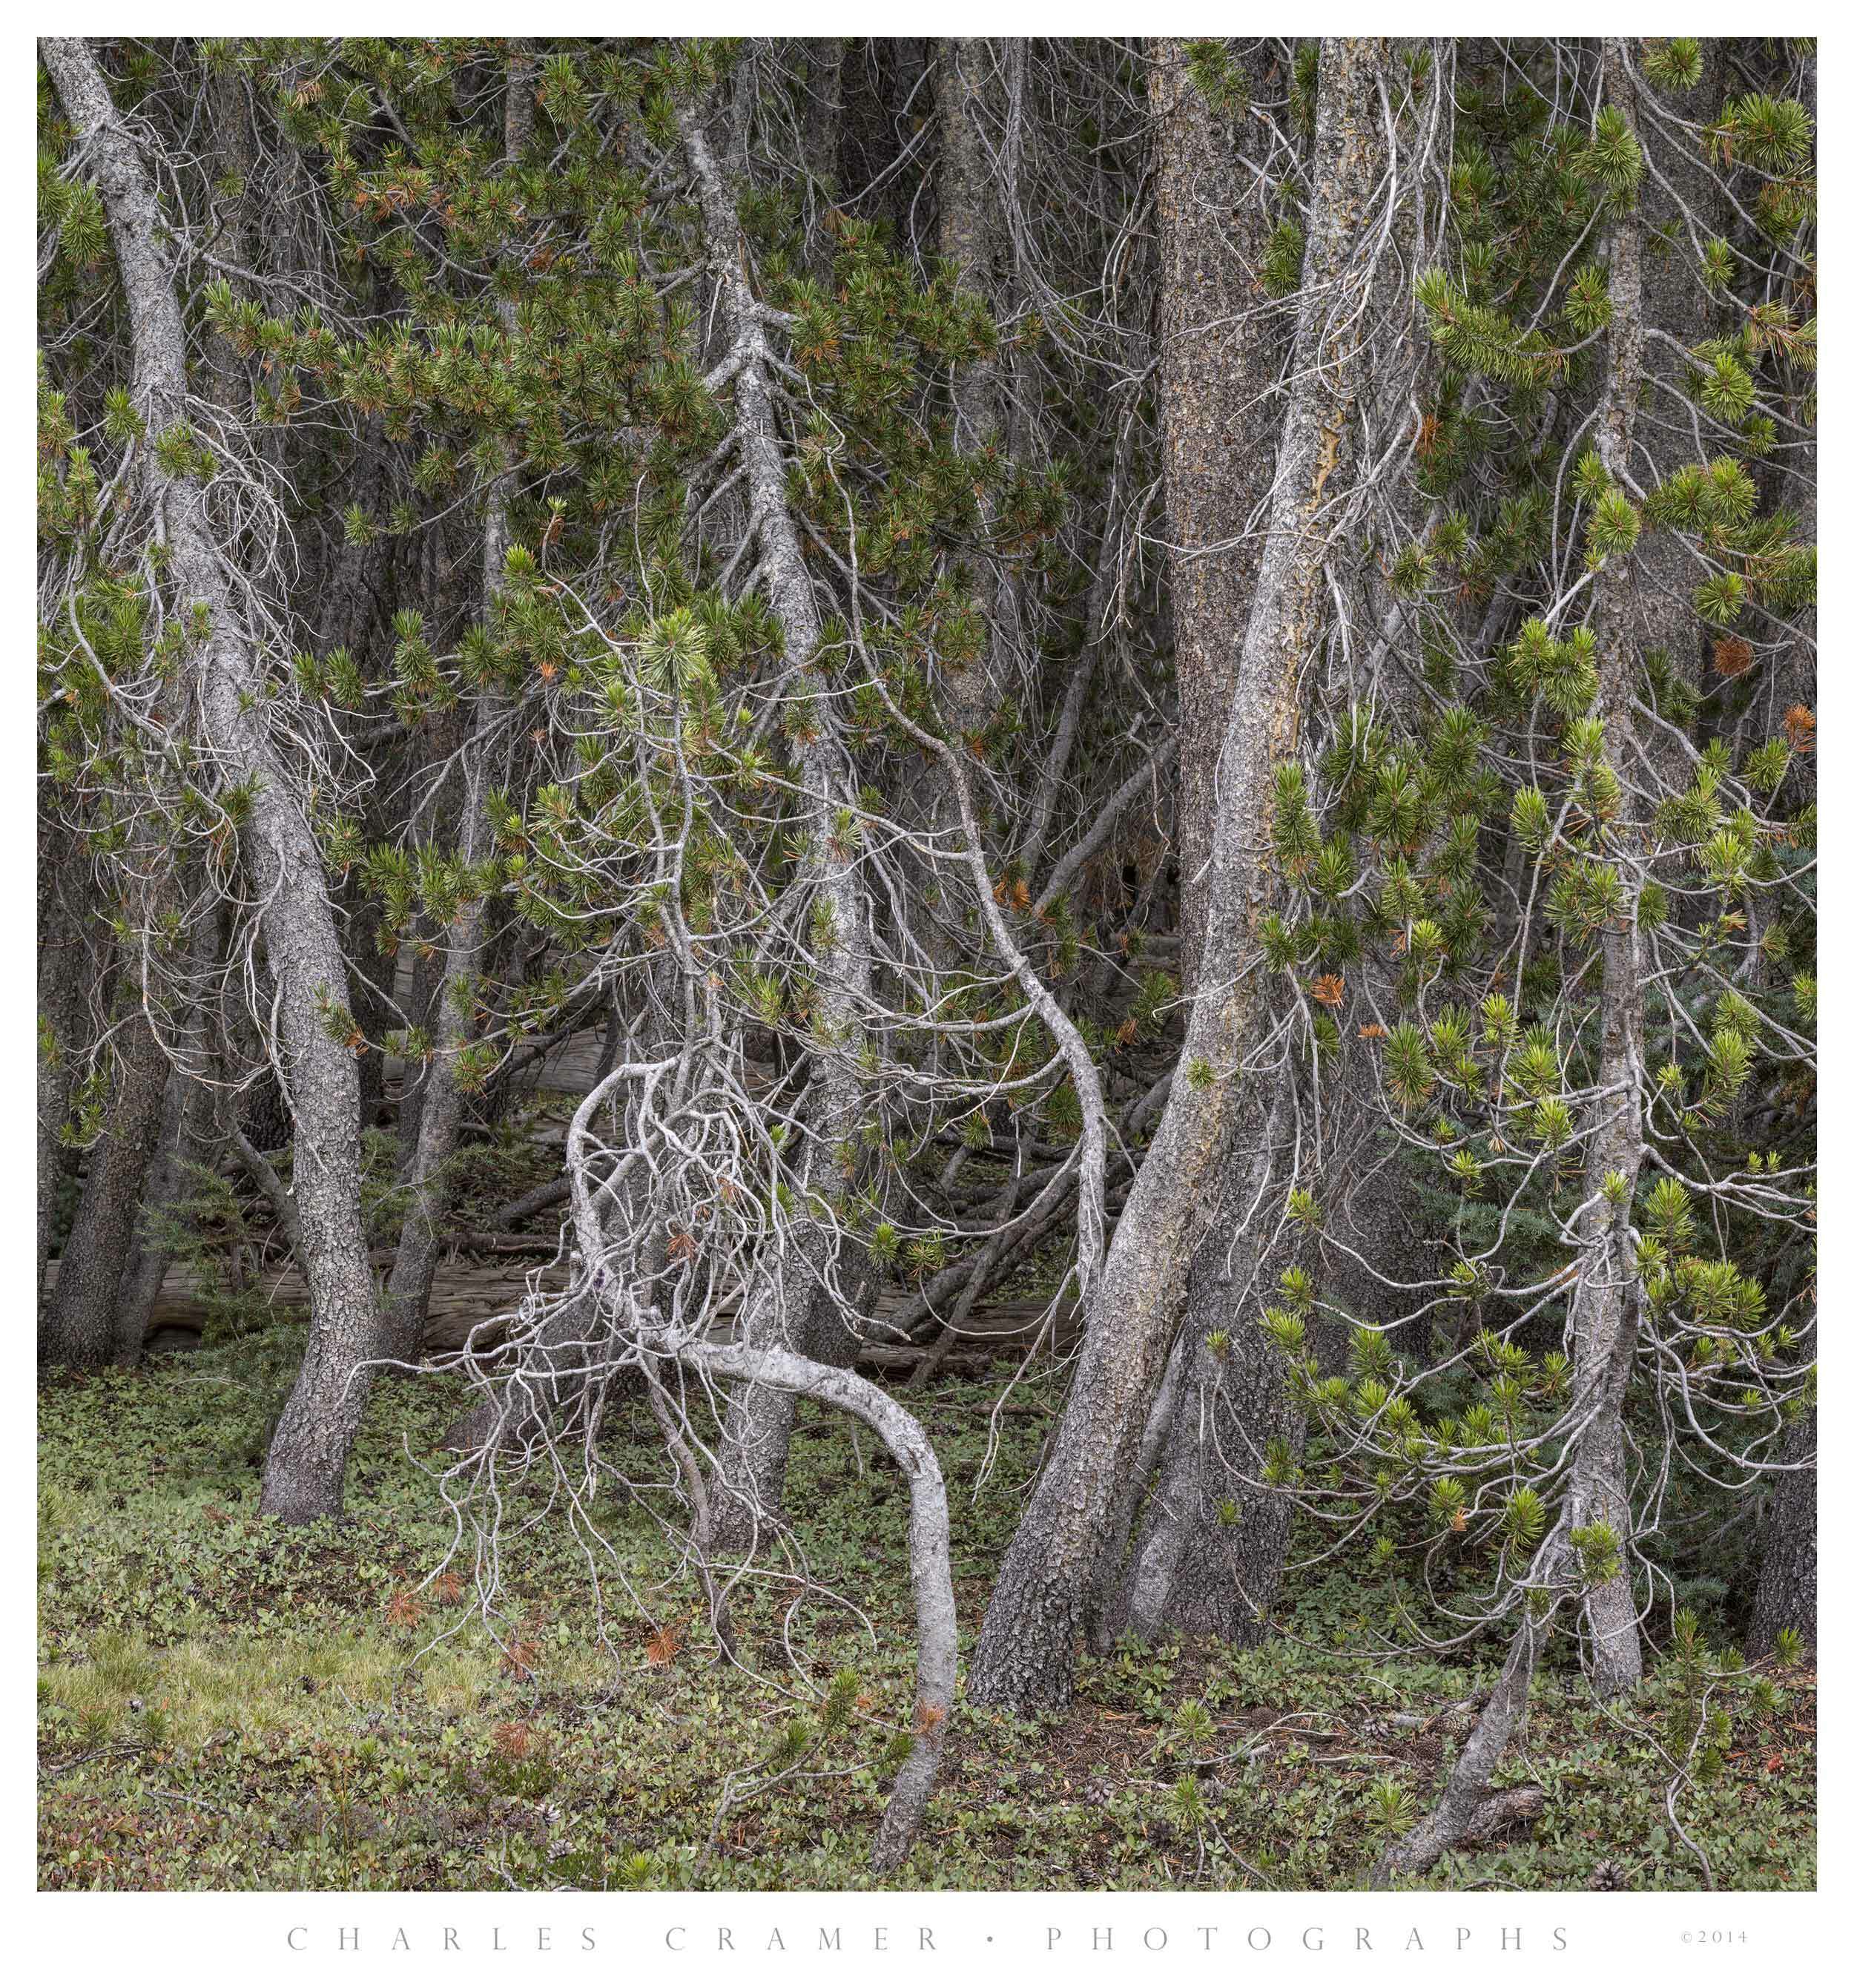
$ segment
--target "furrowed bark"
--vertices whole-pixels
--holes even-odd
[[[1795,1415],[1785,1431],[1779,1460],[1787,1467],[1775,1476],[1771,1506],[1765,1521],[1759,1578],[1746,1646],[1754,1655],[1771,1652],[1781,1632],[1793,1630],[1811,1658],[1817,1648],[1817,1533],[1818,1530],[1817,1415],[1813,1407]]]
[[[984,127],[1005,114],[999,100],[1021,86],[1025,43],[968,39],[945,42],[941,56],[941,253],[955,269],[959,287],[976,292],[997,318],[1008,316],[1009,305],[1008,235],[1000,202],[999,165]],[[1016,641],[1017,605],[1011,573],[987,549],[974,560],[974,577],[988,628],[987,645],[970,664],[943,669],[939,681],[941,699],[954,739],[981,729],[995,712],[1009,674],[1005,665]],[[952,383],[954,446],[978,471],[980,532],[988,537],[995,532],[998,498],[1008,465],[1008,361],[995,350],[961,366]]]
[[[120,1284],[115,1329],[115,1357],[118,1364],[130,1367],[140,1363],[171,1255],[167,1244],[150,1232],[150,1220],[158,1212],[165,1212],[181,1192],[186,1161],[197,1156],[198,1143],[191,1136],[194,1084],[182,1071],[174,1070],[168,1077],[154,1157],[144,1182],[140,1231],[136,1237]]]
[[[1298,674],[1310,662],[1317,634],[1325,487],[1339,460],[1357,388],[1359,320],[1352,289],[1369,270],[1366,240],[1384,150],[1377,82],[1388,52],[1381,41],[1323,43],[1305,283],[1268,526],[1221,761],[1206,945],[1180,1066],[1190,1078],[1175,1085],[1108,1253],[1064,1416],[1038,1486],[1005,1559],[982,1630],[969,1685],[975,1701],[1024,1709],[1065,1703],[1072,1687],[1076,1637],[1099,1582],[1100,1557],[1116,1497],[1134,1462],[1185,1297],[1184,1271],[1208,1229],[1217,1182],[1238,1129],[1254,1104],[1254,1084],[1240,1073],[1268,1032],[1258,933],[1274,893],[1266,867],[1278,768],[1296,747]]]
[[[118,1339],[119,1306],[137,1255],[137,1225],[145,1187],[162,1148],[170,1073],[169,1057],[154,1028],[153,952],[160,941],[144,935],[158,932],[175,903],[171,855],[153,828],[151,813],[132,829],[120,905],[123,933],[113,944],[118,1019],[111,1033],[112,1082],[108,1111],[89,1153],[88,1173],[59,1263],[59,1283],[43,1336],[42,1357],[80,1368],[140,1358]]]
[[[1691,348],[1727,332],[1720,302],[1701,278],[1699,245],[1726,234],[1730,224],[1720,181],[1697,134],[1656,129],[1652,95],[1637,107],[1650,168],[1641,190],[1640,305],[1643,324]],[[1707,570],[1678,532],[1645,532],[1629,564],[1643,647],[1660,649],[1673,678],[1703,697],[1706,688],[1703,621],[1692,610],[1692,593]],[[1682,355],[1658,339],[1642,362],[1648,375],[1636,419],[1637,482],[1652,488],[1640,465],[1646,463],[1654,484],[1698,455],[1698,444],[1687,410],[1669,390],[1686,386]],[[1724,69],[1715,49],[1709,49],[1699,86],[1677,96],[1678,117],[1703,128],[1716,123],[1725,100]],[[1683,790],[1690,779],[1690,766],[1676,742],[1656,731],[1643,740],[1645,750],[1663,777]],[[1629,83],[1640,93],[1643,86],[1632,69]]]
[[[1275,462],[1275,404],[1292,326],[1286,310],[1265,296],[1260,279],[1272,225],[1265,187],[1240,157],[1239,134],[1190,79],[1185,44],[1163,39],[1150,49],[1160,305],[1160,426],[1180,722],[1176,831],[1180,877],[1181,980],[1187,996],[1196,992],[1206,936],[1221,746],[1228,729]],[[1233,1153],[1212,1192],[1223,1214],[1197,1249],[1187,1280],[1183,1335],[1188,1369],[1120,1590],[1089,1633],[1098,1648],[1123,1626],[1148,1638],[1165,1625],[1253,1641],[1257,1612],[1274,1600],[1286,1544],[1285,1516],[1265,1494],[1240,1495],[1221,1458],[1298,1429],[1285,1397],[1285,1368],[1244,1314],[1258,1267],[1249,1237],[1225,1239],[1233,1209],[1249,1205],[1252,1155]],[[1244,102],[1260,79],[1254,56],[1235,66]],[[1222,1522],[1229,1502],[1242,1513],[1234,1526]],[[1212,1334],[1228,1336],[1228,1351],[1213,1351]]]
[[[1190,1364],[1129,1568],[1116,1621],[1148,1640],[1165,1628],[1214,1636],[1241,1648],[1259,1642],[1281,1587],[1292,1510],[1285,1497],[1259,1483],[1269,1445],[1279,1442],[1297,1457],[1305,1442],[1305,1418],[1292,1401],[1287,1363],[1259,1323],[1271,1260],[1268,1227],[1292,1154],[1281,1150],[1290,1102],[1287,1078],[1278,1079],[1275,1107],[1251,1143],[1240,1139],[1226,1165],[1219,1222],[1199,1246],[1189,1273],[1184,1334]]]
[[[203,749],[250,799],[239,844],[252,879],[280,1022],[275,1054],[288,1087],[295,1131],[294,1193],[302,1219],[312,1319],[304,1363],[273,1439],[264,1476],[263,1510],[293,1521],[333,1515],[340,1510],[346,1462],[359,1427],[380,1334],[359,1194],[358,1083],[353,1052],[337,1036],[334,1019],[346,1006],[346,975],[316,839],[266,721],[262,667],[199,483],[166,474],[151,452],[143,462],[148,493],[160,509],[177,602],[205,609],[208,628],[191,654],[191,686]],[[130,323],[135,398],[154,434],[184,421],[188,398],[185,327],[152,177],[85,42],[58,37],[40,42],[42,56],[97,174]]]
[[[1163,39],[1150,45],[1148,60],[1159,284],[1159,423],[1181,738],[1176,808],[1182,933],[1180,979],[1187,995],[1194,989],[1210,908],[1209,871],[1217,824],[1217,778],[1259,562],[1275,455],[1278,382],[1292,336],[1292,316],[1262,291],[1261,277],[1272,227],[1265,184],[1240,156],[1239,132],[1190,79],[1185,43]],[[1234,63],[1235,78],[1250,91],[1260,83],[1259,56]]]

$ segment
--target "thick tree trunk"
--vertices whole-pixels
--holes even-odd
[[[1329,41],[1322,44],[1312,209],[1290,397],[1278,455],[1269,522],[1222,754],[1204,954],[1176,1084],[1090,1300],[1087,1334],[1066,1408],[1040,1480],[1006,1557],[981,1632],[970,1684],[974,1700],[1023,1709],[1065,1702],[1072,1685],[1076,1636],[1099,1583],[1099,1560],[1118,1495],[1136,1459],[1185,1297],[1184,1273],[1211,1222],[1215,1189],[1255,1082],[1241,1073],[1269,1031],[1258,934],[1274,894],[1267,861],[1278,769],[1296,748],[1298,674],[1310,661],[1319,631],[1329,482],[1339,463],[1356,394],[1361,322],[1357,293],[1376,265],[1368,242],[1386,150],[1378,92],[1387,52],[1383,42]]]
[[[70,888],[70,839],[60,827],[42,822],[38,847],[38,1002],[36,1235],[38,1310],[42,1324],[48,1307],[47,1272],[66,1184],[76,1162],[62,1135],[70,1102],[71,1059],[82,1028],[89,955],[64,893]]]
[[[58,1281],[41,1349],[42,1360],[80,1368],[101,1366],[117,1357],[118,1303],[132,1254],[144,1183],[160,1142],[164,1101],[169,1073],[167,1062],[134,990],[137,1004],[115,1033],[119,1060],[104,1127],[91,1150],[89,1171],[69,1236],[61,1256]]]
[[[1266,191],[1240,158],[1237,134],[1190,79],[1184,43],[1160,39],[1149,49],[1160,298],[1160,423],[1180,724],[1175,823],[1180,875],[1181,975],[1187,996],[1196,992],[1209,912],[1219,767],[1258,567],[1275,458],[1275,400],[1292,327],[1287,309],[1266,298],[1259,278],[1271,227]],[[1262,1340],[1248,1306],[1256,1265],[1253,1175],[1267,1172],[1265,1139],[1254,1153],[1233,1154],[1213,1192],[1223,1214],[1199,1246],[1188,1276],[1183,1327],[1188,1371],[1163,1442],[1131,1561],[1090,1640],[1098,1648],[1124,1626],[1147,1637],[1164,1626],[1252,1641],[1258,1611],[1275,1597],[1286,1541],[1285,1513],[1233,1485],[1229,1464],[1275,1435],[1298,1435],[1298,1418],[1287,1410],[1285,1368]],[[1243,82],[1255,83],[1253,62],[1238,65]],[[1238,1237],[1228,1232],[1247,1210],[1250,1224]],[[1227,1354],[1214,1350],[1214,1334],[1229,1335]]]
[[[1789,1467],[1775,1476],[1773,1502],[1765,1524],[1759,1579],[1747,1646],[1754,1655],[1768,1652],[1784,1630],[1797,1631],[1806,1651],[1812,1655],[1817,1645],[1817,1531],[1816,1413],[1812,1408],[1793,1419],[1786,1432],[1779,1461]]]
[[[846,45],[841,38],[818,37],[804,42],[801,121],[803,165],[816,193],[823,198],[836,188],[839,164],[843,116],[843,69]]]
[[[239,846],[251,874],[277,1005],[279,1054],[295,1128],[293,1186],[306,1249],[312,1322],[304,1363],[273,1439],[264,1477],[263,1510],[295,1521],[339,1513],[346,1459],[359,1426],[380,1334],[360,1205],[357,1082],[353,1053],[343,1036],[347,980],[316,838],[268,727],[261,671],[236,575],[226,565],[204,487],[194,479],[167,475],[150,451],[142,464],[148,495],[161,512],[174,596],[184,613],[203,609],[208,629],[193,651],[192,676],[203,749],[250,797]],[[187,400],[186,333],[152,177],[85,42],[56,37],[39,44],[61,100],[96,168],[127,303],[133,349],[133,393],[151,434],[160,434],[182,419]]]
[[[1686,389],[1687,365],[1678,347],[1694,348],[1729,331],[1721,301],[1703,281],[1701,256],[1705,244],[1731,232],[1723,186],[1700,134],[1717,123],[1725,96],[1724,69],[1715,44],[1707,49],[1701,80],[1694,90],[1680,93],[1672,106],[1680,119],[1700,131],[1655,127],[1652,103],[1636,107],[1647,116],[1643,134],[1651,168],[1641,186],[1640,306],[1643,326],[1666,336],[1643,352],[1644,390],[1635,422],[1636,481],[1647,489],[1704,455],[1689,409],[1668,388]],[[1630,562],[1635,614],[1643,648],[1660,650],[1673,680],[1699,697],[1705,695],[1704,622],[1693,611],[1692,594],[1707,570],[1679,532],[1645,532]],[[1691,779],[1691,763],[1677,741],[1656,730],[1643,741],[1646,757],[1675,791],[1684,791]]]
[[[1292,1160],[1292,1097],[1280,1095],[1253,1139],[1234,1141],[1219,1193],[1221,1217],[1200,1244],[1190,1270],[1185,1311],[1189,1368],[1126,1579],[1119,1618],[1133,1632],[1148,1640],[1165,1628],[1214,1636],[1244,1648],[1261,1641],[1282,1580],[1292,1510],[1288,1498],[1258,1483],[1271,1444],[1297,1459],[1304,1444],[1305,1418],[1292,1401],[1287,1363],[1260,1324],[1271,1264],[1271,1232]]]
[[[1426,374],[1434,365],[1427,339],[1421,336],[1411,276],[1433,260],[1430,236],[1446,167],[1445,147],[1437,128],[1449,94],[1445,50],[1433,47],[1438,83],[1400,106],[1396,201],[1390,221],[1393,252],[1407,278],[1377,286],[1371,299],[1370,366],[1362,420],[1380,451],[1346,566],[1361,624],[1333,661],[1327,684],[1331,712],[1342,697],[1406,752],[1423,754],[1434,699],[1423,678],[1423,623],[1390,585],[1387,570],[1402,548],[1421,543],[1440,509],[1424,498],[1413,465]],[[1414,1220],[1409,1155],[1383,1114],[1381,1060],[1359,1026],[1402,1007],[1397,986],[1407,962],[1388,945],[1369,947],[1342,978],[1338,1057],[1322,1056],[1319,1200],[1326,1212],[1319,1240],[1316,1280],[1320,1308],[1309,1320],[1308,1347],[1325,1375],[1345,1371],[1353,1323],[1380,1324],[1415,1308],[1422,1300],[1413,1287],[1440,1273],[1440,1249]],[[1391,1336],[1394,1350],[1415,1365],[1426,1364],[1431,1327],[1420,1318]]]
[[[1182,931],[1181,982],[1187,994],[1194,989],[1210,905],[1210,865],[1217,820],[1217,779],[1261,549],[1276,450],[1278,380],[1294,330],[1291,309],[1265,294],[1260,279],[1272,226],[1266,184],[1243,159],[1229,117],[1211,106],[1189,77],[1185,43],[1161,39],[1148,46],[1158,269],[1160,434],[1180,736],[1176,816]],[[1259,57],[1237,63],[1238,78],[1254,89]]]

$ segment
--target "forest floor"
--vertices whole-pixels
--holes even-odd
[[[911,1703],[912,1647],[900,1476],[842,1424],[802,1410],[790,1479],[796,1537],[817,1587],[768,1576],[739,1601],[740,1669],[718,1660],[694,1581],[640,1502],[602,1505],[603,1641],[587,1557],[559,1511],[512,1496],[505,1527],[503,1618],[495,1634],[473,1603],[468,1538],[457,1582],[419,1587],[452,1543],[452,1522],[431,1477],[460,1391],[434,1379],[389,1381],[374,1393],[343,1522],[292,1532],[256,1516],[268,1388],[225,1357],[205,1351],[157,1360],[141,1373],[49,1382],[40,1395],[39,1750],[41,1887],[127,1888],[861,1888],[883,1797],[880,1755]],[[1024,1722],[961,1708],[921,1846],[891,1883],[906,1888],[1329,1888],[1359,1884],[1389,1828],[1425,1810],[1457,1742],[1450,1708],[1490,1682],[1501,1652],[1490,1643],[1465,1668],[1383,1654],[1384,1590],[1359,1557],[1292,1578],[1279,1635],[1255,1651],[1132,1646],[1087,1665],[1067,1712]],[[1673,1665],[1664,1662],[1624,1709],[1597,1708],[1568,1670],[1545,1678],[1521,1751],[1501,1777],[1543,1790],[1537,1821],[1437,1867],[1432,1884],[1585,1888],[1601,1866],[1623,1888],[1696,1888],[1701,1868],[1669,1821],[1663,1736],[1681,1709]],[[1717,1773],[1677,1795],[1677,1820],[1723,1888],[1811,1888],[1816,1869],[1814,1675],[1771,1662],[1716,1694],[1731,1727]],[[962,1639],[968,1649],[1051,1412],[1047,1388],[1014,1393],[981,1486],[996,1388],[948,1378],[910,1401],[937,1441],[953,1505]],[[632,1405],[619,1432],[642,1485],[662,1478],[647,1413]],[[816,1702],[843,1674],[841,1721],[819,1732]],[[754,1786],[794,1757],[799,1768],[768,1791]]]

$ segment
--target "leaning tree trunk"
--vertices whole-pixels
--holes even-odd
[[[279,1060],[287,1083],[295,1135],[292,1185],[305,1246],[311,1322],[305,1360],[272,1442],[263,1480],[263,1510],[295,1521],[339,1513],[346,1463],[359,1427],[380,1335],[360,1202],[357,1074],[346,1033],[346,976],[316,838],[268,723],[265,674],[244,608],[240,576],[228,566],[202,483],[166,471],[150,451],[141,463],[146,492],[161,515],[176,613],[202,611],[206,631],[192,649],[191,678],[203,755],[249,796],[239,847],[251,877],[276,1002]],[[61,100],[96,169],[125,297],[133,350],[133,394],[153,434],[182,422],[188,400],[185,325],[154,177],[114,106],[91,50],[81,39],[51,38],[39,45]]]
[[[1181,980],[1187,997],[1195,996],[1206,938],[1220,759],[1229,725],[1275,463],[1274,397],[1289,343],[1287,307],[1269,302],[1259,282],[1272,225],[1266,188],[1241,158],[1238,133],[1190,79],[1185,44],[1162,39],[1149,49],[1159,286],[1160,426],[1180,721],[1176,833],[1180,877]],[[1098,1649],[1126,1627],[1148,1637],[1164,1625],[1252,1641],[1257,1609],[1273,1601],[1286,1548],[1285,1513],[1276,1499],[1238,1492],[1224,1459],[1245,1456],[1257,1437],[1293,1436],[1298,1419],[1287,1407],[1285,1365],[1264,1340],[1249,1305],[1258,1263],[1254,1237],[1265,1217],[1255,1209],[1238,1236],[1228,1233],[1258,1158],[1266,1173],[1267,1141],[1232,1155],[1211,1191],[1223,1216],[1199,1246],[1187,1278],[1183,1326],[1188,1371],[1164,1432],[1153,1431],[1157,1473],[1124,1577],[1103,1581],[1104,1605],[1089,1634]],[[1261,79],[1254,57],[1238,66],[1244,106]],[[1133,1480],[1125,1494],[1134,1503],[1148,1486]]]
[[[1133,1466],[1184,1300],[1184,1272],[1208,1229],[1216,1186],[1239,1125],[1254,1121],[1255,1084],[1242,1070],[1268,1031],[1259,934],[1275,894],[1268,864],[1278,769],[1296,749],[1299,673],[1311,663],[1319,628],[1328,483],[1339,463],[1358,385],[1360,324],[1356,289],[1372,280],[1373,206],[1386,157],[1378,93],[1388,53],[1383,41],[1329,40],[1322,45],[1308,242],[1289,400],[1278,450],[1269,519],[1221,763],[1205,946],[1177,1082],[1089,1298],[1085,1342],[1066,1408],[1036,1489],[1005,1560],[970,1677],[974,1700],[1022,1709],[1065,1703],[1072,1687],[1076,1638],[1094,1594],[1119,1490]]]
[[[1488,1798],[1489,1780],[1506,1748],[1522,1732],[1528,1712],[1532,1677],[1549,1638],[1557,1604],[1553,1601],[1536,1615],[1522,1598],[1520,1622],[1499,1678],[1451,1772],[1436,1810],[1418,1827],[1386,1847],[1373,1869],[1373,1885],[1386,1886],[1399,1877],[1419,1875],[1473,1834]],[[1562,1562],[1562,1540],[1555,1533],[1534,1567],[1533,1575],[1548,1579]]]
[[[1292,1514],[1289,1497],[1260,1482],[1271,1446],[1298,1458],[1305,1441],[1305,1416],[1293,1401],[1288,1362],[1260,1324],[1271,1256],[1270,1232],[1293,1155],[1288,1079],[1278,1080],[1275,1106],[1252,1143],[1239,1138],[1226,1166],[1219,1222],[1200,1245],[1190,1270],[1186,1304],[1188,1372],[1172,1416],[1156,1481],[1126,1573],[1120,1605],[1093,1635],[1097,1648],[1122,1626],[1147,1639],[1168,1628],[1248,1648],[1261,1640],[1283,1577]]]
[[[796,691],[819,715],[815,735],[797,749],[802,810],[811,848],[797,882],[828,915],[829,938],[817,945],[812,1049],[820,1070],[811,1084],[800,1168],[805,1182],[834,1195],[848,1186],[839,1161],[860,1126],[865,1096],[858,1066],[871,993],[870,909],[857,855],[833,833],[836,810],[855,796],[854,770],[837,732],[830,692],[816,668],[823,627],[786,490],[787,466],[774,395],[770,316],[753,295],[743,263],[737,211],[746,143],[741,105],[712,102],[678,111],[683,147],[694,176],[724,356],[720,374],[733,384],[734,447],[745,474],[748,517],[769,601],[782,626]],[[710,1503],[709,1548],[742,1549],[780,1523],[795,1397],[748,1378],[734,1391],[724,1420]],[[809,1354],[840,1336],[838,1308],[829,1288],[834,1241],[822,1222],[801,1216],[747,1310],[742,1338],[747,1345]]]

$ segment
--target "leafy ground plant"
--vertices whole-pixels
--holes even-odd
[[[236,1439],[248,1410],[237,1381],[208,1353],[49,1387],[40,1405],[39,1883],[46,1888],[1325,1888],[1356,1885],[1388,1834],[1431,1797],[1499,1658],[1492,1643],[1465,1666],[1369,1658],[1381,1603],[1364,1559],[1291,1581],[1273,1638],[1251,1651],[1129,1641],[1084,1667],[1072,1706],[1035,1719],[962,1709],[920,1850],[892,1878],[871,1878],[866,1848],[883,1807],[885,1763],[874,1722],[903,1711],[912,1681],[903,1490],[899,1475],[836,1422],[801,1416],[793,1447],[791,1507],[805,1554],[857,1608],[765,1582],[735,1610],[741,1668],[720,1659],[694,1582],[641,1512],[607,1515],[650,1614],[607,1621],[601,1645],[584,1561],[536,1536],[493,1638],[458,1579],[420,1584],[449,1543],[423,1472],[461,1397],[431,1380],[383,1383],[370,1407],[346,1520],[292,1530],[257,1515],[256,1479]],[[1506,1780],[1540,1790],[1536,1814],[1438,1865],[1428,1882],[1540,1888],[1810,1888],[1815,1869],[1814,1677],[1781,1654],[1754,1668],[1709,1655],[1694,1615],[1626,1714],[1595,1704],[1572,1669],[1548,1673]],[[955,1510],[955,1573],[969,1638],[1051,1409],[1040,1388],[999,1419],[1005,1448],[975,1496],[995,1395],[987,1384],[944,1378],[918,1405],[945,1465]],[[649,1456],[653,1429],[642,1403],[626,1408],[613,1439]],[[1666,1790],[1690,1755],[1670,1817]]]

